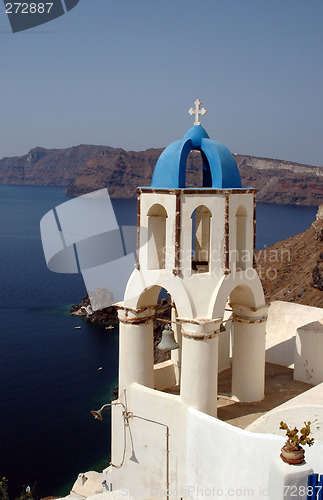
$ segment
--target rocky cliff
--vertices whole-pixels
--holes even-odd
[[[256,252],[256,260],[257,270],[260,276],[264,289],[266,297],[268,301],[280,300],[318,307],[323,307],[323,207],[321,204],[316,219],[307,230],[299,234],[277,243],[263,250]]]
[[[138,152],[104,146],[81,145],[65,149],[47,149],[39,147],[33,149],[26,155],[19,157],[7,157],[0,160],[0,184],[44,185],[59,186],[65,187],[68,195],[75,196],[106,187],[112,197],[129,198],[134,196],[136,187],[149,185],[154,166],[163,149],[150,149]],[[257,197],[257,201],[288,204],[317,205],[323,202],[323,167],[315,167],[278,160],[241,155],[235,155],[244,187],[256,187],[259,191]],[[187,186],[201,185],[201,155],[197,152],[191,152],[187,164]]]
[[[279,160],[239,155],[234,155],[236,159],[244,186],[250,186],[258,189],[257,201],[286,204],[313,205],[319,205],[323,200],[323,167],[316,167]]]

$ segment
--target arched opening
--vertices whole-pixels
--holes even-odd
[[[253,291],[244,285],[238,285],[232,290],[227,298],[223,313],[223,321],[221,325],[219,339],[219,373],[223,373],[219,377],[219,394],[226,397],[232,395],[232,366],[234,343],[234,323],[233,319],[234,309],[235,304],[244,305],[247,307],[253,307],[255,304]]]
[[[186,187],[199,187],[203,186],[203,160],[201,152],[196,150],[192,150],[189,154],[187,159],[186,166]]]
[[[167,289],[159,285],[153,285],[144,290],[140,296],[138,306],[147,309],[150,307],[154,309],[154,316],[148,325],[140,325],[146,329],[144,334],[141,338],[142,348],[140,352],[148,352],[148,349],[153,350],[153,354],[144,358],[140,355],[134,360],[135,364],[142,366],[142,370],[146,371],[153,372],[153,384],[149,387],[153,387],[157,390],[167,392],[174,394],[179,394],[179,390],[181,365],[181,350],[182,340],[181,327],[177,320],[178,314],[177,308],[173,298],[170,294]],[[159,351],[158,346],[162,339],[162,333],[166,325],[170,325],[174,333],[174,340],[178,343],[179,348],[172,350]],[[144,344],[147,346],[144,350]]]
[[[207,157],[203,151],[199,149],[192,149],[189,153],[186,160],[185,183],[185,187],[212,187],[212,182],[211,173],[209,163]]]
[[[147,214],[148,218],[148,257],[147,268],[151,270],[156,269],[165,269],[166,240],[166,225],[167,213],[164,207],[159,204],[154,204],[149,210]]]
[[[195,209],[191,216],[192,222],[192,272],[201,273],[209,272],[210,260],[210,245],[211,223],[211,219],[212,215],[209,209],[203,205],[201,205]]]
[[[173,301],[171,296],[165,288],[161,288],[159,293],[157,306],[154,319],[154,375],[155,389],[165,392],[179,395],[180,391],[181,350],[182,338],[180,325],[177,321],[178,314],[175,303]],[[162,339],[162,333],[167,324],[174,333],[174,340],[179,345],[179,349],[160,351],[158,347]]]
[[[166,289],[161,287],[158,297],[157,301],[153,327],[154,331],[154,364],[156,364],[169,360],[171,356],[171,351],[161,351],[157,348],[162,339],[162,332],[166,324],[169,324],[171,321],[171,298]]]
[[[236,213],[236,249],[235,247],[236,253],[236,270],[245,270],[246,268],[248,258],[246,246],[246,238],[247,216],[247,212],[244,206],[241,205],[238,209]]]
[[[256,280],[249,285],[245,284],[234,286],[234,282],[229,281],[214,295],[213,317],[223,317],[219,335],[218,366],[218,418],[234,425],[244,425],[239,419],[244,415],[244,407],[240,406],[240,402],[250,402],[251,405],[263,398],[265,358],[265,334],[264,299],[260,281]],[[252,410],[252,405],[247,411]],[[260,301],[261,306],[257,307]]]

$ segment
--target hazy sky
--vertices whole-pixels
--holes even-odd
[[[81,144],[98,144],[137,150],[165,146],[182,137],[194,121],[187,111],[199,97],[209,112],[201,121],[211,137],[225,144],[232,152],[277,158],[323,166],[322,116],[323,58],[323,0],[81,0],[76,7],[60,18],[34,29],[13,34],[2,3],[0,7],[1,79],[0,157],[25,154],[33,147],[61,148]]]

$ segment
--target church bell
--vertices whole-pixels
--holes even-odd
[[[95,417],[93,418],[103,421],[102,413],[102,409],[101,409],[97,411],[93,410],[91,410],[91,414]]]
[[[179,348],[179,344],[175,341],[174,334],[174,332],[170,325],[167,324],[163,330],[162,333],[162,337],[161,341],[157,346],[159,350],[163,351],[174,350]]]

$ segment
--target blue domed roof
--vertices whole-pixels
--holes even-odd
[[[195,125],[187,131],[183,139],[173,142],[166,148],[157,161],[153,174],[151,183],[151,187],[171,189],[174,188],[185,188],[186,166],[187,158],[191,150],[197,150],[201,151],[203,162],[203,187],[217,188],[220,189],[241,188],[241,180],[238,168],[235,159],[229,150],[222,144],[210,139],[205,129],[200,125]]]

